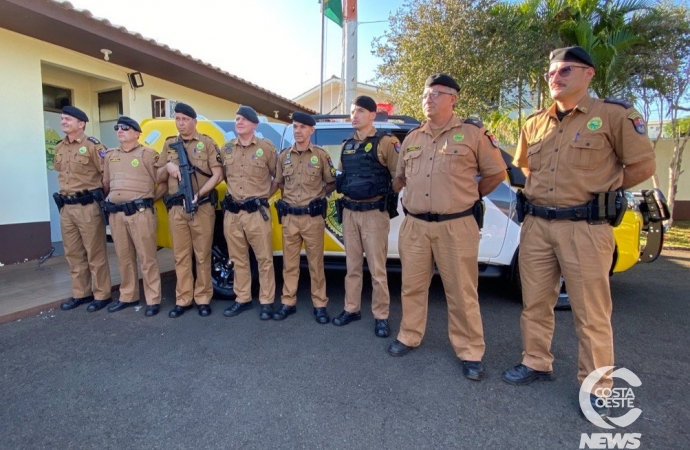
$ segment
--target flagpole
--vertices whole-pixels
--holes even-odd
[[[323,114],[323,95],[324,73],[324,65],[325,33],[325,12],[326,4],[327,0],[321,0],[322,7],[321,12],[321,50],[320,73],[320,80],[319,103],[319,114]]]

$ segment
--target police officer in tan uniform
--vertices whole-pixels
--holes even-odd
[[[103,182],[103,161],[106,149],[96,138],[88,137],[84,132],[86,123],[89,119],[84,112],[74,106],[67,106],[62,109],[61,120],[61,127],[66,136],[55,147],[54,169],[58,172],[58,180],[60,192],[53,195],[60,212],[60,220],[65,256],[70,268],[72,283],[72,298],[61,304],[61,310],[70,310],[82,304],[90,302],[87,311],[92,312],[100,310],[111,302],[111,281],[106,246],[106,232],[100,204],[104,199]]]
[[[522,385],[537,380],[552,380],[553,355],[550,350],[554,327],[554,306],[558,298],[560,275],[565,277],[579,342],[578,377],[580,384],[594,369],[614,365],[611,319],[612,306],[609,279],[615,244],[609,217],[594,215],[593,202],[614,198],[604,193],[630,188],[649,178],[655,171],[655,158],[641,115],[627,101],[591,98],[588,94],[588,86],[595,73],[594,64],[589,54],[579,46],[556,49],[551,53],[549,71],[545,76],[555,103],[549,108],[538,111],[528,118],[522,129],[514,163],[528,175],[523,193],[526,197],[525,218],[521,232],[519,261],[524,305],[521,322],[524,349],[522,363],[504,372],[501,379],[511,384]],[[607,415],[606,407],[591,394],[590,401],[597,415]],[[595,387],[612,387],[612,379],[605,375]]]
[[[282,190],[282,198],[275,205],[282,222],[283,252],[283,290],[280,308],[273,315],[273,320],[284,320],[287,316],[296,313],[296,298],[300,269],[300,250],[304,242],[310,274],[314,319],[322,325],[330,321],[327,309],[326,283],[324,269],[324,238],[325,224],[324,219],[327,207],[326,196],[335,189],[335,171],[328,153],[322,148],[311,143],[310,138],[314,131],[315,121],[312,116],[295,111],[292,115],[295,144],[281,153],[278,158],[275,181]]]
[[[256,111],[248,106],[242,106],[237,110],[235,127],[238,137],[227,142],[223,148],[224,170],[228,191],[223,202],[224,216],[224,233],[235,272],[234,291],[237,296],[235,303],[224,311],[224,316],[232,317],[252,308],[250,263],[249,258],[250,245],[258,262],[260,288],[259,299],[261,305],[260,318],[269,321],[273,316],[273,305],[275,298],[275,276],[273,262],[272,223],[268,199],[278,189],[275,180],[277,156],[275,148],[270,140],[257,137],[254,132],[259,122]]]
[[[192,300],[198,305],[198,314],[205,317],[211,314],[210,302],[213,295],[213,288],[211,278],[211,255],[217,198],[215,188],[222,180],[221,156],[218,147],[210,136],[196,132],[197,114],[191,106],[178,102],[175,107],[175,123],[180,135],[167,138],[159,158],[155,165],[158,169],[158,181],[162,183],[167,180],[169,195],[178,193],[178,184],[181,179],[178,153],[169,146],[179,140],[183,142],[190,164],[194,166],[192,178],[193,189],[198,207],[193,216],[185,211],[182,198],[173,200],[166,197],[175,264],[177,282],[176,287],[176,305],[169,313],[169,317],[176,318],[192,307]],[[192,250],[196,261],[196,282],[192,273]]]
[[[345,292],[344,311],[332,320],[335,326],[342,326],[361,318],[361,306],[363,253],[366,253],[367,263],[372,278],[372,310],[375,321],[374,330],[377,337],[388,337],[390,332],[388,321],[390,299],[387,280],[388,235],[390,230],[389,209],[397,210],[397,196],[393,195],[391,182],[396,170],[400,148],[400,141],[390,133],[379,133],[373,125],[377,108],[376,102],[369,96],[359,96],[353,100],[350,113],[354,134],[344,142],[339,167],[342,171],[338,190],[344,194],[344,198],[338,202],[342,208],[342,225],[346,257],[347,273],[345,279]]]
[[[166,186],[162,185],[156,190],[157,171],[153,164],[158,160],[158,153],[154,150],[137,143],[142,128],[135,120],[121,115],[115,126],[120,147],[108,150],[105,158],[104,173],[104,183],[107,199],[104,207],[109,216],[109,220],[121,276],[120,295],[118,303],[107,308],[109,312],[115,312],[139,304],[139,283],[137,267],[137,255],[140,262],[147,305],[145,316],[150,317],[156,315],[160,311],[161,291],[161,281],[157,259],[155,201],[162,197]]]
[[[403,356],[420,344],[425,331],[428,303],[428,290],[434,271],[434,260],[442,279],[448,306],[448,327],[450,340],[458,358],[462,360],[462,372],[466,378],[478,381],[485,375],[481,360],[485,350],[482,322],[477,296],[479,231],[478,222],[472,213],[480,207],[480,197],[489,194],[506,178],[506,165],[494,138],[478,119],[459,119],[453,113],[459,87],[453,78],[445,74],[434,74],[426,80],[422,103],[427,122],[409,133],[402,144],[394,185],[397,191],[405,186],[402,202],[407,214],[400,228],[399,249],[402,266],[402,283],[401,296],[403,311],[401,326],[397,339],[389,346],[388,353],[394,356]],[[477,174],[481,175],[481,180],[477,183]]]

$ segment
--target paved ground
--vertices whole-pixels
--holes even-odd
[[[483,280],[480,293],[487,346],[485,362],[490,378],[478,384],[464,379],[448,341],[443,289],[438,279],[432,285],[427,334],[421,347],[400,360],[384,353],[391,340],[374,337],[369,292],[365,291],[363,320],[342,328],[314,323],[308,296],[308,273],[303,270],[298,313],[283,322],[260,322],[257,308],[232,319],[221,316],[229,302],[214,301],[214,315],[203,319],[193,311],[176,320],[167,318],[174,290],[172,276],[164,278],[164,313],[149,320],[139,311],[87,313],[84,307],[70,312],[54,311],[0,326],[0,449],[213,449],[217,448],[440,449],[444,448],[531,449],[578,448],[581,433],[603,432],[579,417],[577,404],[576,359],[577,345],[570,312],[558,312],[555,346],[557,381],[522,387],[508,386],[499,380],[500,372],[520,360],[519,304],[499,283]],[[617,365],[631,369],[642,379],[642,386],[635,390],[637,406],[644,410],[640,419],[623,431],[641,433],[641,449],[687,449],[690,408],[687,392],[690,381],[688,300],[690,253],[669,252],[667,257],[612,278]],[[328,273],[331,315],[342,309],[343,273]],[[391,322],[396,330],[400,319],[399,274],[390,277],[393,298]]]

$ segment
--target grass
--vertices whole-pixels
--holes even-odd
[[[664,249],[679,249],[690,250],[690,220],[674,221],[672,226],[666,233],[664,237]]]

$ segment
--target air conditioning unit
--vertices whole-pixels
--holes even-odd
[[[174,118],[175,111],[174,111],[177,101],[168,99],[155,99],[153,107],[153,118]]]

